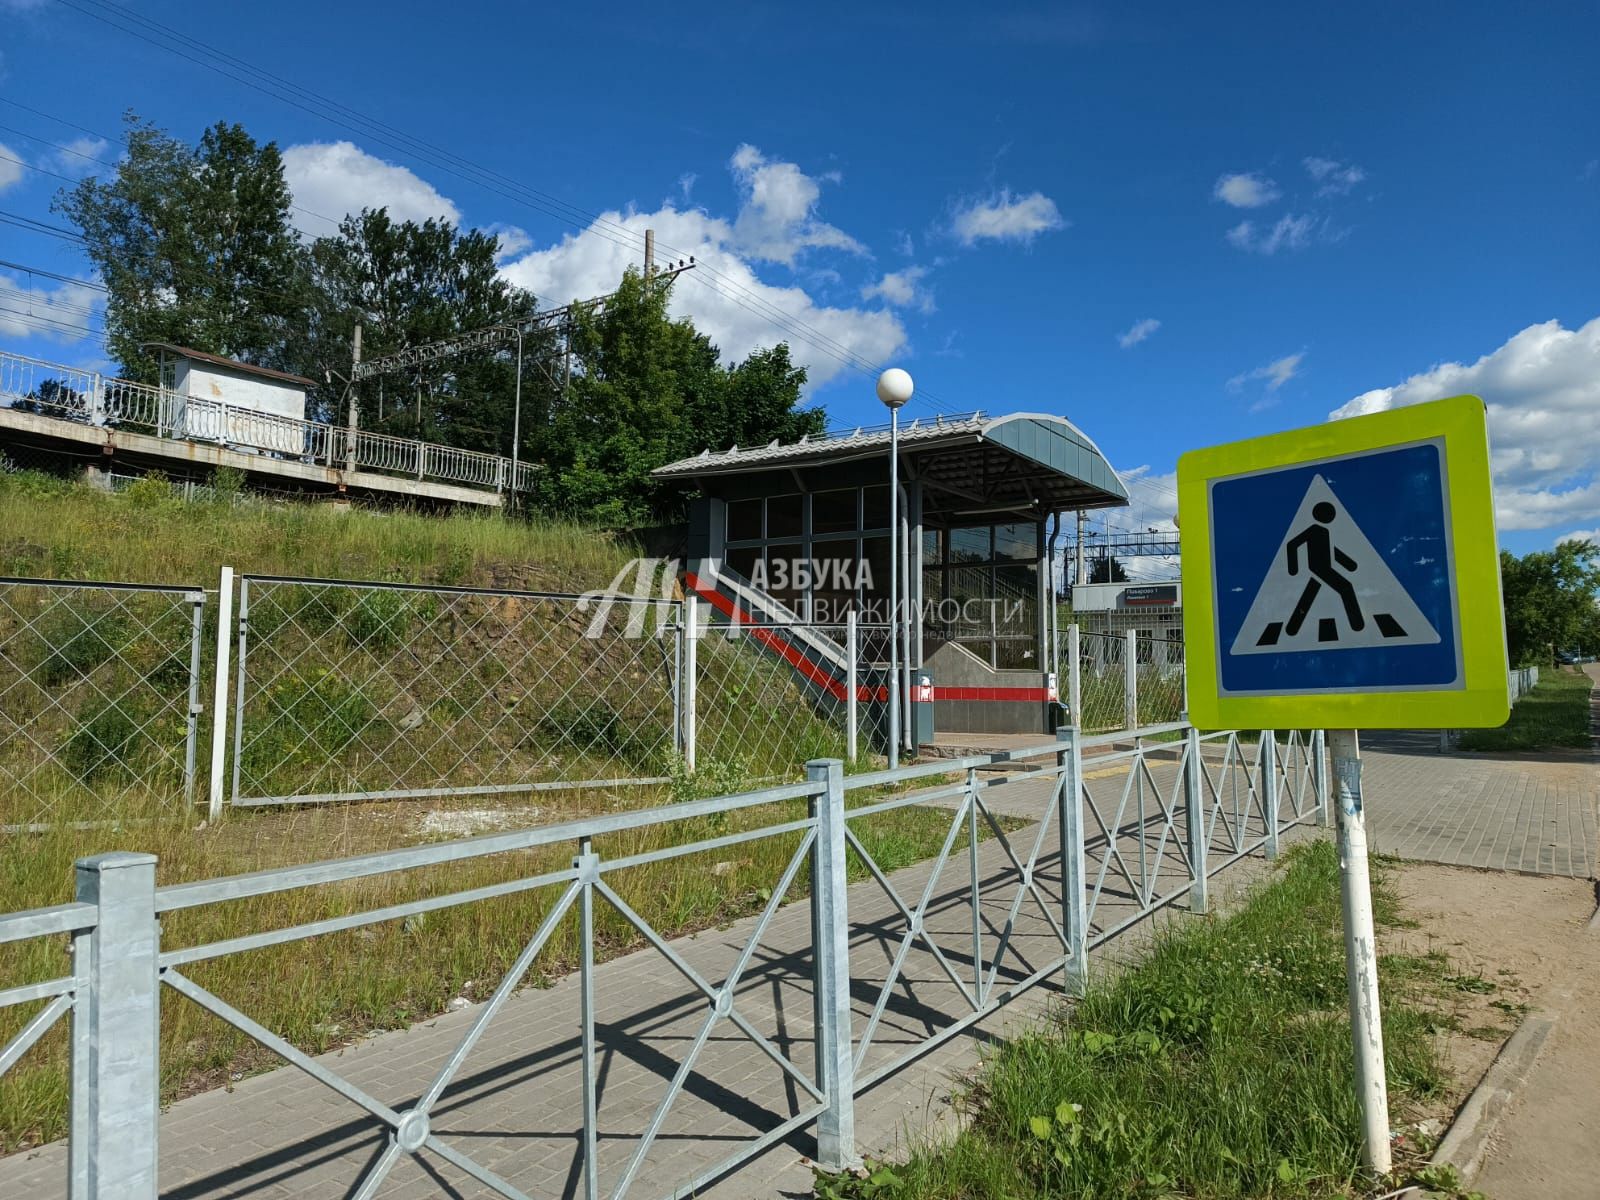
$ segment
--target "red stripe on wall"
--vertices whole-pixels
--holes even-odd
[[[1019,702],[1045,702],[1053,699],[1048,689],[1040,687],[965,687],[934,685],[934,700],[963,701]]]

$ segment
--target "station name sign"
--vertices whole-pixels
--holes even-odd
[[[1178,587],[1175,583],[1163,585],[1144,585],[1129,587],[1122,592],[1121,599],[1124,607],[1176,606],[1178,599]]]

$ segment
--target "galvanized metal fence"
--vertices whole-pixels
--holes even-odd
[[[241,579],[234,706],[231,803],[237,806],[525,794],[556,789],[629,787],[669,781],[682,734],[677,715],[681,617],[678,603],[602,594],[584,595],[244,575]]]
[[[1084,631],[1070,624],[1058,647],[1063,661],[1057,667],[1057,678],[1066,681],[1069,715],[1086,732],[1125,730],[1180,720],[1185,710],[1184,648],[1181,639],[1155,638],[1133,630],[1115,634]]]
[[[760,780],[793,776],[803,761],[838,756],[850,761],[882,747],[887,713],[888,626],[862,623],[826,624],[758,617],[727,620],[693,597],[688,603],[697,614],[691,693],[685,703],[696,712],[695,736],[686,739],[691,768],[731,770],[741,779]]]
[[[11,830],[142,814],[166,797],[194,798],[205,591],[198,587],[0,578],[0,827]]]
[[[0,1073],[13,1066],[70,1013],[71,1132],[65,1166],[70,1196],[155,1196],[159,993],[184,997],[352,1104],[383,1140],[347,1182],[350,1195],[371,1196],[407,1156],[449,1165],[495,1194],[516,1198],[563,1189],[586,1196],[687,1195],[813,1122],[819,1163],[837,1169],[855,1157],[854,1096],[1040,982],[1055,978],[1072,991],[1083,984],[1092,950],[1127,925],[1178,899],[1203,912],[1209,877],[1248,852],[1275,853],[1287,828],[1328,816],[1321,734],[1242,738],[1174,726],[1142,729],[1127,751],[1073,730],[1030,750],[847,776],[838,760],[809,763],[804,783],[442,844],[157,889],[154,857],[118,853],[80,862],[76,903],[0,917],[0,944],[68,935],[74,948],[70,973],[0,990],[0,1007],[33,1006],[0,1054]],[[533,892],[546,899],[525,944],[413,1099],[387,1098],[352,1078],[357,1064],[345,1058],[315,1058],[200,981],[212,961]],[[712,970],[700,944],[670,941],[628,898],[630,873],[667,861],[693,871],[697,855],[724,853],[776,839],[778,868],[753,921],[739,928]],[[558,933],[574,924],[576,1009],[568,1031],[548,1030],[531,1052],[572,1064],[557,1095],[553,1065],[499,1133],[451,1124],[450,1113],[481,1099],[461,1074],[469,1056],[520,1035],[507,1022],[548,1011],[555,997],[515,1010],[513,997]],[[185,914],[358,880],[396,877],[557,846],[571,848],[570,866],[508,873],[503,882],[384,906],[348,908],[286,928],[251,929],[246,909],[235,930],[190,941],[169,934]],[[880,864],[872,822],[914,804],[949,813],[948,832],[934,861],[893,873]],[[661,961],[648,986],[599,990],[595,954],[601,928],[630,934]],[[644,1000],[646,1030],[596,1013]],[[777,1081],[751,1113],[739,1101],[758,1086],[759,1068]],[[642,1109],[626,1093],[665,1077],[665,1090]],[[293,1147],[269,1155],[275,1178],[292,1178]],[[679,1022],[661,1018],[669,979],[677,984]],[[851,892],[852,862],[873,880]],[[783,905],[797,891],[809,894],[809,908]],[[676,1150],[722,1143],[716,1156]],[[505,1070],[495,1073],[495,1091],[515,1085]],[[640,851],[649,830],[666,841]]]

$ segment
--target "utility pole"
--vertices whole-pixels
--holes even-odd
[[[355,380],[353,378],[349,390],[349,399],[347,423],[347,472],[354,472],[356,465],[356,448],[359,413]],[[362,351],[362,325],[358,322],[354,327],[352,343],[353,366],[360,363]]]
[[[646,229],[645,234],[644,267],[644,281],[648,290],[654,270],[654,258],[655,238],[654,229]]]

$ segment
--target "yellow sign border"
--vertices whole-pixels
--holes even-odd
[[[1504,618],[1484,403],[1470,394],[1184,453],[1177,465],[1188,703],[1191,723],[1201,728],[1463,728],[1501,725],[1509,714]],[[1252,697],[1219,695],[1208,484],[1213,480],[1376,450],[1436,438],[1443,438],[1465,687],[1446,691],[1349,692]]]

